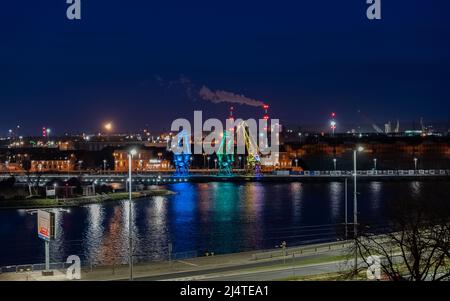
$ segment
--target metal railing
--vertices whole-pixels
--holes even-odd
[[[132,256],[136,259],[133,261],[137,264],[146,264],[150,263],[174,260],[184,260],[189,259],[196,258],[200,256],[198,251],[186,251],[184,252],[176,252],[159,259],[151,258],[150,256],[142,255],[138,255]],[[0,266],[0,274],[9,273],[23,273],[41,271],[45,271],[45,263],[38,263],[34,264],[26,264],[16,265]],[[107,264],[97,263],[92,262],[88,260],[81,260],[81,267],[88,270],[93,270],[97,268],[111,268],[113,271],[121,266],[127,265],[127,262],[119,262]],[[60,262],[54,262],[50,264],[50,270],[66,270],[72,263]]]
[[[286,248],[286,249],[281,248],[273,250],[269,250],[258,253],[252,255],[252,260],[259,260],[276,258],[280,258],[290,256],[294,257],[299,256],[306,254],[313,254],[332,251],[335,250],[341,250],[347,248],[352,243],[348,242],[342,242],[328,243],[309,246],[297,247]]]
[[[450,176],[450,170],[441,170],[443,169],[435,170],[436,169],[426,170],[421,169],[417,170],[358,170],[357,173],[358,176],[412,176],[410,177],[419,176]],[[344,170],[319,171],[308,171],[292,172],[289,175],[310,176],[352,176],[354,171]]]

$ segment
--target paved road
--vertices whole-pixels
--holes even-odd
[[[175,273],[146,277],[136,278],[136,280],[145,281],[152,281],[175,280],[185,281],[198,280],[223,280],[220,278],[227,278],[224,280],[240,280],[241,276],[245,280],[272,280],[272,275],[291,273],[287,277],[292,276],[293,268],[288,266],[294,263],[298,266],[303,261],[314,259],[325,259],[327,257],[341,255],[342,251],[332,251],[325,254],[315,254],[302,256],[294,259],[289,257],[285,262],[283,259],[270,261],[264,261],[241,265],[207,269],[194,271]],[[300,269],[307,275],[308,271],[317,271],[311,274],[316,274],[322,269],[319,264],[312,266],[297,267],[294,269]],[[269,272],[268,269],[273,269],[275,268],[278,270]],[[336,265],[331,264],[328,268],[334,267]],[[252,278],[255,277],[262,277],[265,279]],[[284,264],[288,267],[279,267]],[[238,276],[229,276],[227,275],[240,275]],[[255,269],[260,269],[260,271],[255,271]],[[303,271],[304,267],[307,269]],[[277,277],[282,278],[285,276]]]
[[[286,268],[278,270],[270,271],[265,271],[251,272],[239,274],[229,275],[217,275],[210,277],[197,280],[220,281],[271,281],[275,280],[284,279],[294,276],[308,276],[343,271],[343,267],[345,266],[345,261],[338,261],[340,262],[324,263],[292,268]]]

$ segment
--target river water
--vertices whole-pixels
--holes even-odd
[[[170,246],[174,257],[201,255],[208,251],[218,254],[272,248],[284,241],[290,246],[323,241],[331,241],[344,238],[345,204],[345,182],[271,183],[250,182],[246,183],[191,183],[187,182],[166,186],[177,195],[142,199],[133,203],[133,231],[136,260],[167,260]],[[66,209],[56,209],[56,238],[51,244],[51,258],[53,262],[62,262],[70,255],[78,255],[85,263],[90,262],[97,264],[126,263],[128,254],[128,200]],[[0,266],[19,264],[39,263],[44,261],[44,244],[37,236],[36,215],[33,211],[6,209],[0,211]],[[358,207],[360,221],[381,225],[386,222],[385,205],[395,198],[419,195],[423,193],[425,185],[433,189],[450,191],[450,184],[446,182],[374,182],[359,182],[358,187],[359,194]],[[353,186],[348,184],[348,200],[349,223],[352,216]]]

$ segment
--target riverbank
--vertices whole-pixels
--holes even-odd
[[[32,198],[21,200],[16,200],[0,201],[0,209],[26,209],[49,208],[76,207],[91,204],[125,200],[129,198],[128,192],[115,192],[117,193],[101,194],[101,195],[77,197],[71,198],[63,198],[53,199],[47,198]],[[176,193],[169,190],[162,188],[155,189],[136,192],[132,193],[132,199],[139,199],[147,197],[172,195]]]

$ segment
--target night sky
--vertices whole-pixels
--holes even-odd
[[[97,132],[104,121],[112,120],[119,132],[142,129],[146,124],[155,131],[168,129],[173,118],[193,116],[193,109],[202,109],[207,117],[227,118],[229,104],[212,104],[198,96],[198,90],[204,86],[212,90],[224,90],[271,104],[271,117],[280,119],[286,123],[306,123],[325,124],[330,112],[337,111],[339,123],[353,123],[364,122],[356,111],[362,110],[379,123],[397,119],[407,123],[422,117],[427,121],[450,121],[450,0],[409,1],[405,0],[382,0],[382,21],[369,21],[366,17],[366,0],[252,1],[247,0],[207,1],[166,0],[150,1],[82,0],[82,21],[67,21],[65,0],[2,1],[0,12],[0,136],[5,136],[8,129],[20,124],[24,134],[38,135],[42,126],[52,127],[57,132]],[[236,105],[236,114],[245,117],[262,117],[262,108]]]

